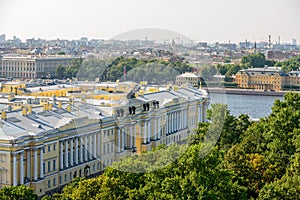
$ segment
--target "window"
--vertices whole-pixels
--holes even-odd
[[[48,181],[48,188],[52,187],[51,186],[51,183],[49,179]]]
[[[62,178],[63,177],[59,176],[59,184],[63,183],[62,182]]]
[[[48,172],[50,172],[51,166],[50,161],[48,161]]]
[[[48,152],[52,151],[51,150],[51,145],[48,145]]]
[[[103,154],[107,153],[106,152],[106,145],[104,143],[103,150]]]
[[[65,182],[67,182],[67,174],[65,174]]]
[[[53,144],[53,151],[57,150],[56,149],[56,144]]]
[[[44,154],[45,152],[45,147],[42,148],[43,152]]]
[[[56,186],[56,178],[54,178],[53,181],[53,186]]]
[[[53,170],[56,170],[56,160],[53,160]]]
[[[46,171],[45,167],[45,163],[43,163],[43,171],[44,175]]]
[[[0,162],[5,162],[6,160],[6,155],[5,154],[1,154],[0,157]]]

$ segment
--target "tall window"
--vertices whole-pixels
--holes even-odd
[[[56,186],[56,178],[54,178],[53,181],[53,186]]]
[[[46,171],[45,167],[45,163],[43,163],[43,171],[44,175]]]
[[[48,172],[50,172],[51,166],[51,164],[49,160],[48,162]]]
[[[56,170],[56,160],[53,160],[53,170]]]

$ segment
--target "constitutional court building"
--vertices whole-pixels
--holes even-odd
[[[1,99],[1,106],[0,133],[0,186],[15,186],[23,184],[32,188],[40,196],[53,193],[57,191],[77,177],[91,177],[99,175],[114,162],[131,155],[139,154],[163,144],[167,145],[184,141],[189,135],[193,134],[198,122],[203,122],[206,118],[206,112],[209,102],[206,91],[191,87],[174,88],[141,94],[128,93],[127,97],[119,100],[110,100],[75,98],[44,98],[25,96],[4,95]]]

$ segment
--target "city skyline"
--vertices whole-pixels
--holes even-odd
[[[178,0],[171,1],[167,0],[161,1],[155,0],[150,3],[143,1],[133,0],[123,1],[117,0],[109,1],[97,1],[93,0],[85,1],[75,1],[67,0],[62,2],[54,1],[44,1],[42,5],[38,0],[22,1],[15,0],[10,1],[5,0],[1,2],[0,16],[0,34],[6,34],[7,39],[11,39],[14,35],[24,40],[30,38],[59,39],[78,39],[81,37],[87,37],[90,39],[111,39],[115,36],[121,33],[137,29],[146,28],[157,28],[175,31],[189,37],[191,40],[213,42],[230,42],[235,43],[241,41],[268,41],[268,35],[272,35],[272,42],[276,42],[279,36],[282,43],[291,43],[293,38],[300,42],[300,28],[297,22],[300,16],[297,10],[300,4],[297,0],[269,0],[262,2],[258,0],[243,2],[237,0],[217,1],[207,1],[203,0],[199,1],[192,0],[185,2]]]

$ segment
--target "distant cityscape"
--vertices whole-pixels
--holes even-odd
[[[190,52],[188,56],[190,60],[199,61],[203,61],[210,56],[214,60],[222,57],[235,58],[239,58],[254,51],[266,53],[267,59],[284,60],[299,54],[299,46],[297,43],[296,39],[292,39],[290,43],[282,43],[280,37],[275,40],[270,35],[266,36],[266,40],[261,42],[246,40],[238,43],[224,42],[217,42],[210,44],[204,41],[200,42],[190,41],[188,42],[181,40],[180,36],[172,38],[171,36],[162,41],[148,40],[146,36],[142,39],[126,40],[121,40],[113,39],[109,40],[97,39],[90,39],[86,37],[81,37],[80,39],[68,40],[56,38],[58,39],[47,40],[39,38],[37,39],[33,38],[23,41],[15,35],[12,39],[6,39],[6,35],[2,34],[0,37],[0,55],[13,54],[26,55],[30,54],[37,55],[51,55],[62,54],[74,56],[82,56],[93,55],[100,58],[124,56],[145,57],[158,56],[153,54],[152,50],[158,49],[167,50],[171,50],[177,53],[183,53]]]

